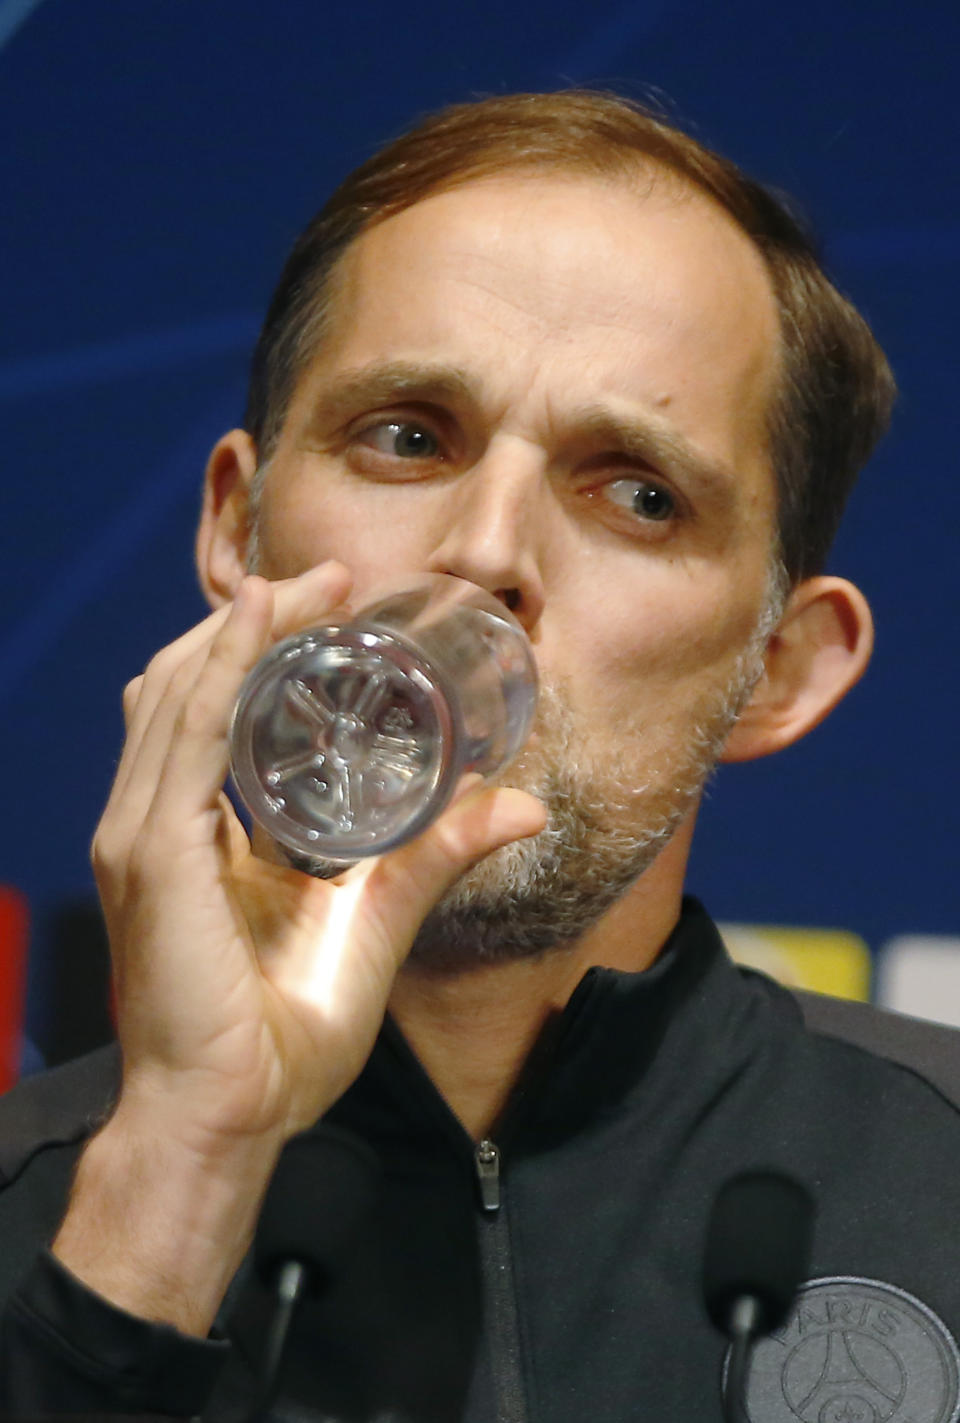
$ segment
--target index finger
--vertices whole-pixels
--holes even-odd
[[[111,796],[111,803],[126,794],[134,769],[144,794],[150,796],[168,753],[181,712],[195,690],[211,651],[229,618],[233,604],[228,602],[156,655],[143,676],[128,685],[123,703],[128,729]],[[344,565],[333,561],[314,566],[299,576],[269,584],[271,599],[269,634],[262,642],[248,644],[250,667],[268,644],[318,619],[328,617],[345,599],[352,583],[351,574]]]

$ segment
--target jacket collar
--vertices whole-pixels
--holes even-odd
[[[688,898],[675,928],[652,967],[638,973],[596,966],[587,971],[563,1012],[547,1026],[529,1060],[497,1132],[498,1142],[541,1149],[621,1110],[635,1113],[642,1097],[661,1104],[673,1081],[680,1087],[693,1073],[702,1081],[716,1073],[728,1075],[746,1061],[769,996],[752,976],[744,976],[731,961],[716,927],[698,901]],[[395,1024],[388,1018],[365,1071],[328,1117],[404,1153],[438,1147],[438,1136],[461,1147],[470,1143]]]

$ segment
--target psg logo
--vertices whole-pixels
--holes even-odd
[[[950,1331],[928,1307],[904,1291],[880,1281],[841,1277],[814,1280],[803,1287],[788,1321],[778,1333],[760,1342],[754,1351],[747,1392],[747,1410],[751,1423],[957,1423],[960,1418],[960,1355]]]

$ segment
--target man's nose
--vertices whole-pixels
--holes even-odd
[[[440,541],[427,563],[427,571],[448,573],[467,580],[496,595],[530,633],[543,612],[545,596],[542,550],[546,548],[549,495],[546,477],[535,458],[509,459],[490,450],[480,462],[450,485],[450,501],[444,512],[448,519]]]

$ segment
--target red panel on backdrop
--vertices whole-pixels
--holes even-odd
[[[26,899],[14,888],[0,885],[0,1091],[6,1091],[18,1078],[22,1042],[29,915]]]

